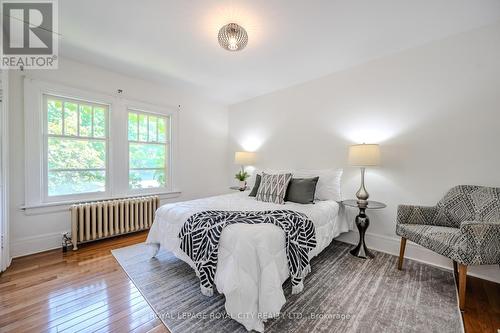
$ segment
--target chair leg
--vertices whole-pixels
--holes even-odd
[[[398,265],[398,269],[401,270],[402,270],[403,261],[404,259],[404,255],[406,243],[407,238],[402,237],[401,240],[400,247],[400,251]]]
[[[466,286],[467,266],[462,264],[461,264],[459,264],[459,306],[460,310],[464,311],[465,309]]]

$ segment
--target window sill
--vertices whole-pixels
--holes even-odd
[[[139,194],[116,196],[107,197],[103,198],[97,198],[94,200],[91,199],[87,200],[72,200],[68,201],[56,202],[45,203],[34,205],[26,205],[20,206],[20,210],[24,211],[26,215],[36,215],[59,212],[65,211],[69,211],[70,206],[74,204],[85,202],[98,201],[102,201],[119,199],[132,198],[142,196],[149,196],[158,195],[162,199],[167,199],[176,198],[180,196],[182,192],[179,190],[174,190],[170,191],[164,191]]]

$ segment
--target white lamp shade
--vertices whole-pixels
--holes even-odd
[[[351,145],[349,148],[349,164],[353,166],[375,166],[380,164],[380,150],[378,144],[359,144],[357,145]]]
[[[235,152],[235,164],[240,165],[246,165],[244,166],[253,165],[255,162],[256,158],[256,154],[253,152]]]

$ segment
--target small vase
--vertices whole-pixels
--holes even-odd
[[[240,191],[242,191],[246,189],[246,181],[239,181],[239,185]]]

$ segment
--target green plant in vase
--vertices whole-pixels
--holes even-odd
[[[235,174],[235,180],[236,178],[239,182],[239,186],[242,191],[246,189],[246,179],[250,178],[248,172],[244,171],[245,170],[240,170],[239,172]]]

